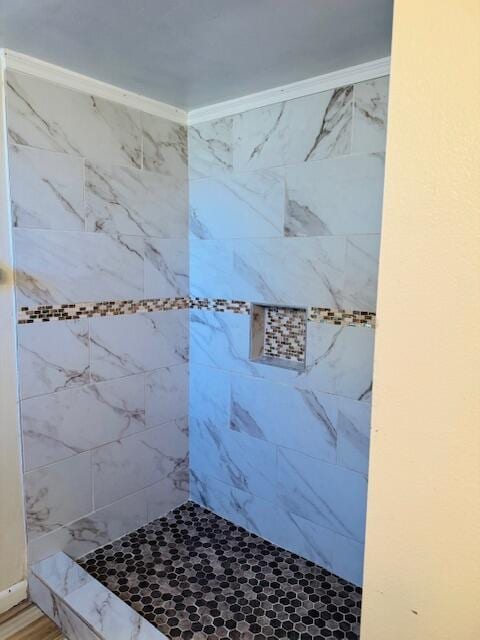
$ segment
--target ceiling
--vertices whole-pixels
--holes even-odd
[[[0,0],[0,46],[33,56],[92,77],[188,110],[300,80],[390,55],[392,8],[393,0]]]

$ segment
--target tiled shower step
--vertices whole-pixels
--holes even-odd
[[[69,640],[166,640],[164,635],[77,564],[63,553],[60,552],[32,566],[29,578],[30,599],[49,617],[53,620]]]
[[[192,502],[188,502],[165,516],[82,558],[80,562],[87,571],[170,638],[184,640],[274,640],[278,638],[305,640],[328,638],[343,640],[359,640],[361,589],[306,560],[254,535]]]

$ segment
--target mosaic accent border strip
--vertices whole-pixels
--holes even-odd
[[[21,307],[18,312],[17,317],[18,324],[26,324],[67,320],[74,320],[82,318],[123,315],[148,312],[190,309],[250,315],[250,302],[235,300],[190,297],[177,297],[175,298],[166,298],[114,301],[90,302],[71,303],[56,305],[41,305],[34,307]],[[337,310],[320,307],[307,307],[307,321],[341,325],[361,326],[372,328],[376,327],[376,314],[372,312],[354,310],[354,311]],[[278,307],[274,304],[267,306]]]
[[[17,320],[18,324],[23,324],[64,320],[73,320],[86,317],[94,317],[124,315],[146,312],[163,311],[186,309],[190,308],[190,299],[186,296],[176,298],[147,299],[135,300],[91,302],[83,303],[76,303],[57,305],[48,305],[33,307],[21,307],[18,313]]]
[[[333,310],[328,308],[314,307],[309,307],[308,312],[307,321],[320,322],[341,325],[346,325],[363,326],[373,328],[376,326],[376,314],[373,312],[361,311],[353,310],[355,311]]]
[[[250,314],[250,304],[249,302],[234,300],[219,299],[199,298],[194,297],[190,299],[190,308],[193,309],[221,312],[230,312],[240,314]]]

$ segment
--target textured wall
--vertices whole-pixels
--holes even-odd
[[[188,310],[182,309],[125,315],[127,304],[117,310],[120,315],[89,318],[81,303],[188,297],[188,274],[186,128],[89,95],[71,91],[32,77],[9,73],[7,92],[10,178],[14,234],[17,306],[35,312],[40,304],[46,317],[52,312],[44,306],[76,304],[77,320],[24,323],[18,326],[18,352],[27,526],[31,561],[60,548],[75,556],[135,528],[186,500],[188,484],[187,470]]]
[[[480,582],[480,397],[479,390],[480,368],[480,217],[480,139],[479,116],[480,94],[480,5],[477,0],[446,2],[404,0],[395,4],[392,68],[392,106],[389,123],[385,201],[379,288],[379,325],[375,359],[371,480],[368,506],[366,568],[362,629],[363,640],[476,640],[480,634],[479,586]]]
[[[381,216],[388,79],[384,78],[269,106],[189,128],[191,296],[346,310],[374,311]],[[361,583],[367,480],[374,329],[308,321],[306,371],[298,372],[249,362],[249,314],[191,310],[190,439],[192,497],[221,515],[356,582]]]

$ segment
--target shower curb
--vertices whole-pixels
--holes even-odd
[[[168,640],[168,638],[134,610],[89,574],[73,560],[61,551],[31,566],[29,578],[29,592],[31,600],[50,618],[54,621],[68,640]]]

